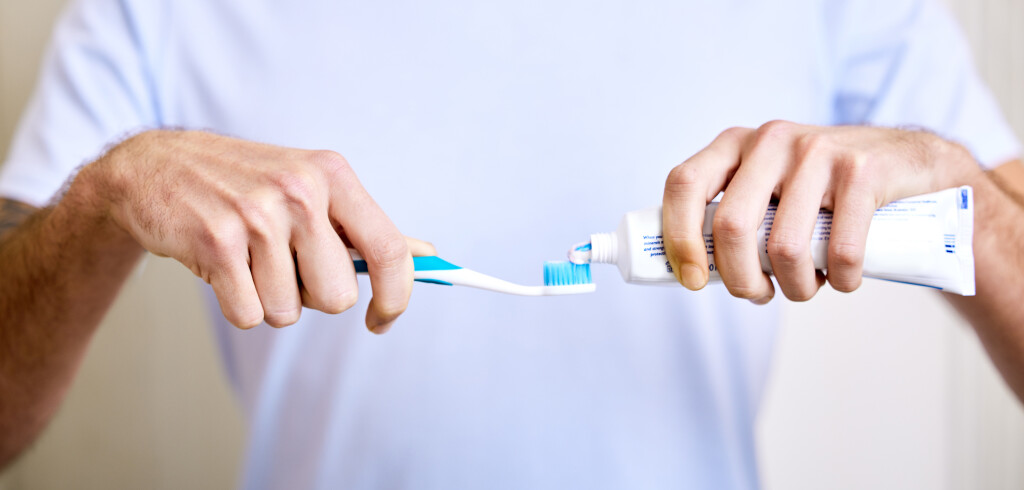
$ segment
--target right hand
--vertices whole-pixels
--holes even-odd
[[[278,328],[298,321],[302,305],[336,315],[354,306],[359,291],[348,245],[356,248],[367,262],[373,293],[366,316],[366,326],[375,333],[384,333],[407,307],[413,283],[413,255],[433,255],[431,245],[404,237],[359,182],[347,161],[335,152],[296,150],[240,140],[202,132],[157,130],[143,133],[123,142],[98,161],[83,168],[76,182],[91,186],[116,223],[129,232],[140,245],[152,253],[177,259],[213,287],[226,320],[241,328],[250,328],[264,321]]]

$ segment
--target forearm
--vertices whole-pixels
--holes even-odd
[[[103,210],[97,207],[90,190],[85,185],[73,186],[57,206],[39,210],[19,225],[0,236],[0,381],[0,468],[6,465],[35,438],[55,412],[68,388],[93,333],[143,251],[131,237],[112,223]]]
[[[975,219],[974,242],[976,295],[972,297],[945,295],[973,326],[994,363],[1019,398],[1024,400],[1024,280],[1024,223],[1024,209],[994,183],[989,175],[980,175],[972,183],[975,190]]]

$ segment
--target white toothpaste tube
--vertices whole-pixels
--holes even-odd
[[[963,186],[893,202],[877,210],[872,218],[867,238],[862,275],[868,277],[930,287],[966,296],[975,295],[973,247],[973,192],[971,187]],[[577,263],[605,263],[616,264],[626,282],[638,284],[678,284],[666,256],[662,232],[662,207],[654,207],[625,214],[616,232],[591,235],[591,242],[573,246],[569,253],[570,261]],[[827,254],[832,222],[832,212],[820,210],[811,240],[811,254],[816,269],[825,270],[827,266]],[[721,281],[715,265],[712,232],[713,217],[719,203],[713,202],[706,207],[703,230],[711,281]],[[769,274],[772,270],[767,251],[767,244],[777,208],[772,203],[757,234],[758,247],[762,269]]]

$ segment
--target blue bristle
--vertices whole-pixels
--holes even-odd
[[[548,286],[558,286],[584,284],[589,284],[592,282],[589,264],[576,264],[566,261],[549,261],[544,263],[544,284]]]

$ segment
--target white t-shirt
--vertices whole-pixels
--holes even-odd
[[[42,206],[76,167],[128,132],[155,127],[202,128],[279,145],[336,150],[346,156],[370,192],[405,234],[433,241],[443,258],[521,284],[539,284],[542,261],[561,258],[570,244],[615,227],[623,212],[660,203],[665,175],[726,127],[784,119],[817,124],[921,125],[966,144],[986,166],[1017,156],[1020,148],[972,67],[966,45],[946,12],[931,2],[910,0],[656,1],[389,2],[217,0],[80,0],[72,3],[57,30],[37,89],[0,177],[0,195]],[[776,306],[756,307],[713,286],[703,291],[624,285],[614,268],[593,270],[599,292],[580,297],[522,298],[466,289],[417,285],[408,311],[388,336],[375,337],[362,326],[368,287],[356,309],[336,317],[305,311],[300,324],[284,329],[235,330],[224,322],[211,296],[217,336],[228,372],[248,416],[250,439],[242,484],[247,488],[746,488],[758,486],[753,429],[777,326]]]

